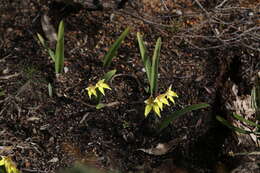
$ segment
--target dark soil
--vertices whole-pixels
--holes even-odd
[[[237,143],[232,132],[222,125],[215,119],[216,114],[227,118],[226,102],[232,99],[231,89],[233,84],[238,85],[240,95],[250,94],[254,82],[253,78],[260,69],[259,38],[259,29],[253,32],[258,34],[258,39],[246,32],[235,40],[227,40],[235,37],[238,32],[242,33],[253,27],[260,27],[259,18],[259,2],[253,1],[249,3],[242,1],[236,2],[228,1],[225,7],[237,7],[237,11],[223,11],[224,17],[213,10],[223,1],[199,1],[203,8],[202,10],[197,3],[183,0],[178,2],[168,1],[129,0],[122,9],[96,10],[90,10],[83,6],[77,6],[38,0],[2,0],[0,4],[0,91],[4,91],[4,95],[0,96],[0,155],[12,156],[13,160],[23,172],[55,172],[62,168],[69,167],[78,162],[105,170],[119,170],[123,172],[185,172],[217,172],[219,163],[229,171],[239,165],[227,154],[231,151],[236,152],[245,151]],[[212,107],[190,113],[176,120],[160,134],[155,134],[155,115],[151,114],[148,118],[144,117],[144,101],[148,96],[144,89],[147,85],[146,74],[142,71],[143,67],[140,57],[136,37],[136,31],[143,33],[148,49],[152,54],[156,40],[160,35],[163,41],[160,60],[159,92],[163,92],[172,84],[174,90],[179,96],[174,106],[165,109],[162,113],[162,118],[166,117],[171,112],[192,104],[207,103]],[[44,35],[41,26],[40,18],[45,12],[49,15],[56,29],[61,18],[65,23],[65,66],[69,70],[57,79],[54,70],[54,66],[47,54],[39,44],[36,37],[36,32]],[[102,69],[102,59],[113,42],[127,26],[131,26],[131,31],[119,49],[110,69],[117,69],[117,75],[110,83],[112,90],[107,92],[102,101],[106,103],[116,102],[117,104],[98,110],[93,107],[85,89],[89,84],[96,82],[109,69]],[[137,149],[154,147],[159,143],[166,143],[175,139],[181,139],[167,154],[160,156],[149,155]],[[230,26],[215,22],[209,24],[204,9],[213,17],[217,17],[224,22],[231,22]],[[224,34],[218,39],[214,37],[214,27]],[[48,86],[49,82],[54,90],[54,97],[49,97],[48,92]],[[253,12],[256,16],[247,16],[247,12]],[[236,30],[239,24],[241,31]]]

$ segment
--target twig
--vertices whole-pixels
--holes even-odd
[[[132,75],[128,74],[117,74],[113,76],[111,80],[111,85],[112,85],[115,78],[120,77],[126,77],[134,79],[138,85],[138,90],[141,86],[141,83],[138,79],[138,78]]]
[[[26,172],[30,172],[35,173],[33,172],[42,173],[47,173],[47,171],[46,171],[35,169],[21,168],[22,171]]]
[[[205,12],[208,17],[209,15],[208,11],[204,8],[198,0],[195,0],[196,4]]]
[[[237,153],[230,152],[229,155],[234,156],[238,156],[249,155],[247,156],[252,155],[260,155],[260,152],[256,151],[252,152],[249,152]]]
[[[165,3],[165,1],[163,0],[161,0],[162,4],[163,4],[165,9],[168,11],[169,11],[169,9]]]
[[[219,8],[223,6],[228,0],[223,0],[220,4],[215,7],[215,8]]]
[[[20,73],[15,73],[11,75],[1,76],[0,75],[0,80],[7,80],[11,78],[16,77],[20,75]]]
[[[11,56],[11,54],[9,54],[3,57],[2,58],[0,61],[0,62],[4,62],[7,58]]]
[[[127,15],[131,15],[130,16],[138,19],[141,20],[146,23],[155,25],[163,27],[169,28],[173,27],[171,25],[167,25],[159,23],[146,19],[133,14],[134,13],[132,13],[125,11],[118,11]]]

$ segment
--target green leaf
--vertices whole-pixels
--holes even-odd
[[[112,70],[106,73],[103,77],[104,80],[105,78],[105,82],[107,82],[116,74],[116,70],[114,70],[116,69]]]
[[[43,37],[38,33],[37,34],[38,40],[39,40],[41,44],[44,48],[48,48],[47,47],[46,43]]]
[[[38,32],[37,35],[37,36],[42,46],[46,49],[49,54],[50,58],[51,57],[54,62],[55,62],[55,56],[53,51],[49,48],[48,48],[44,39]]]
[[[233,113],[232,116],[237,119],[249,125],[254,126],[260,128],[260,125],[259,125],[252,121],[248,120],[237,114]]]
[[[59,173],[101,173],[103,172],[97,169],[92,167],[88,167],[84,165],[78,164],[80,163],[76,163],[73,167],[69,168],[59,171]]]
[[[105,107],[106,105],[102,103],[98,103],[100,104],[97,104],[96,109],[101,109]]]
[[[254,132],[247,131],[240,128],[236,127],[232,125],[226,120],[223,118],[219,116],[216,116],[216,119],[222,123],[222,124],[226,126],[232,130],[233,130],[240,133],[247,134],[253,133]]]
[[[49,97],[53,97],[53,89],[51,83],[49,83],[48,86],[48,91]]]
[[[62,20],[59,25],[58,34],[57,42],[56,46],[55,57],[55,72],[58,73],[62,73],[64,64],[64,23]]]
[[[159,59],[161,46],[161,40],[160,36],[157,40],[153,55],[152,61],[152,65],[150,77],[151,77],[150,85],[151,89],[150,94],[152,95],[157,92],[158,74]]]
[[[130,29],[128,26],[125,30],[114,43],[111,47],[108,52],[105,56],[103,60],[103,67],[107,67],[105,68],[109,67],[112,61],[112,59],[116,54],[116,53],[122,42],[128,34]]]
[[[141,58],[143,62],[145,69],[146,73],[149,83],[151,82],[150,73],[151,75],[151,62],[147,54],[147,50],[144,43],[143,39],[139,32],[137,32],[137,36],[139,47]]]
[[[4,96],[5,95],[4,91],[0,91],[0,96]]]
[[[159,128],[158,132],[160,132],[165,128],[173,121],[183,115],[189,112],[200,109],[205,108],[211,106],[208,104],[203,103],[201,104],[196,104],[189,106],[186,107],[186,108],[176,111],[172,113],[167,117],[163,120],[159,126]]]
[[[47,50],[49,54],[49,55],[52,59],[55,63],[55,55],[53,51],[54,50],[52,50],[49,48],[47,48]]]

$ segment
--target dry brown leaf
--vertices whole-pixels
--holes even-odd
[[[138,151],[142,151],[148,154],[157,156],[164,155],[171,151],[172,151],[172,149],[182,141],[186,139],[186,136],[182,137],[184,138],[179,138],[172,140],[167,143],[159,143],[155,146],[157,147],[148,148],[150,149],[146,149],[140,148],[142,149],[137,149]]]

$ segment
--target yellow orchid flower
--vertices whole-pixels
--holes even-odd
[[[154,101],[156,103],[157,103],[160,109],[163,110],[163,104],[165,104],[169,106],[169,103],[167,99],[166,98],[166,94],[162,94],[158,96],[157,96]]]
[[[108,84],[107,85],[104,81],[106,80],[104,79],[101,80],[100,79],[96,85],[96,89],[97,87],[99,91],[104,95],[105,95],[104,89],[110,89],[111,91],[111,89]]]
[[[167,90],[165,94],[166,98],[169,99],[174,105],[175,102],[173,98],[174,97],[178,97],[178,95],[173,91],[172,91],[171,87],[173,86],[170,86]]]
[[[153,109],[154,112],[160,117],[161,117],[160,112],[160,108],[158,104],[156,103],[152,97],[150,97],[146,100],[145,101],[146,106],[145,109],[145,113],[144,113],[146,117],[148,114],[149,114],[152,109]]]
[[[97,89],[104,95],[105,95],[104,89],[108,89],[112,90],[111,89],[108,84],[107,85],[104,81],[106,80],[104,79],[100,80],[96,83],[96,84],[95,86],[91,84],[90,86],[86,88],[88,92],[89,97],[91,98],[92,94],[93,95],[97,97],[97,92],[96,88]]]
[[[4,166],[6,171],[6,173],[18,173],[20,172],[16,167],[15,163],[12,161],[10,157],[1,156],[0,165],[0,166]]]
[[[97,97],[96,88],[96,86],[90,85],[90,86],[86,88],[88,92],[89,97],[90,99],[92,95],[93,95]]]

